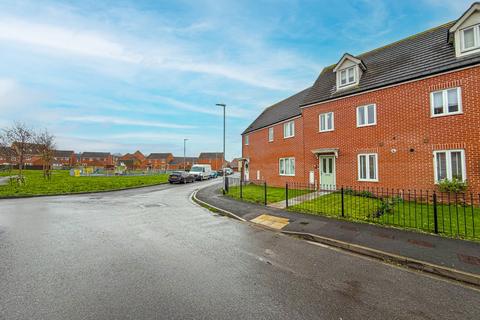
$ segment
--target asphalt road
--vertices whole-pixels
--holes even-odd
[[[7,200],[0,200],[0,319],[312,319],[480,319],[480,292],[460,285],[309,243],[216,215],[192,203],[188,195],[202,183],[188,185],[164,186],[104,194]]]

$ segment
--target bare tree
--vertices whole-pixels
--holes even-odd
[[[9,163],[8,167],[5,169],[11,170],[11,166],[12,158],[14,157],[12,148],[7,144],[5,142],[4,135],[3,131],[0,131],[0,158],[6,159],[4,160],[8,163]]]
[[[45,128],[45,130],[34,135],[34,139],[36,146],[38,152],[41,157],[42,161],[42,165],[43,173],[44,178],[50,180],[51,178],[51,171],[54,158],[55,146],[55,137],[52,135]]]
[[[32,144],[34,141],[34,134],[31,128],[27,127],[24,123],[19,122],[15,122],[12,127],[8,128],[2,130],[1,139],[3,145],[7,147],[10,146],[12,159],[18,166],[18,182],[23,184],[24,180],[23,171],[25,163],[25,158],[27,154],[31,153],[32,148]]]

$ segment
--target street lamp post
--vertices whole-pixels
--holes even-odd
[[[183,163],[184,171],[186,171],[186,141],[190,140],[186,138],[182,139],[184,140],[184,156]]]
[[[217,103],[216,106],[224,107],[223,108],[223,157],[224,157],[222,162],[223,180],[223,188],[225,188],[225,178],[226,180],[225,173],[225,166],[224,168],[226,154],[225,153],[225,145],[226,145],[225,141],[226,123],[226,116],[225,118],[226,112],[226,104]]]

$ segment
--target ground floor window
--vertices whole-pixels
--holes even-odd
[[[450,180],[455,179],[462,181],[466,180],[465,163],[465,157],[464,150],[442,150],[434,152],[435,183],[437,183],[442,180],[446,179]]]
[[[378,156],[375,152],[370,154],[358,154],[358,179],[361,181],[378,181]]]
[[[294,176],[295,174],[295,158],[291,157],[292,158],[280,158],[279,161],[279,174],[285,176]]]

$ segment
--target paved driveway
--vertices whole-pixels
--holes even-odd
[[[0,319],[377,319],[478,319],[480,292],[459,285],[308,243],[216,215],[190,202],[189,195],[194,189],[212,182],[205,182],[187,185],[167,186],[93,195],[5,200],[0,200]]]

